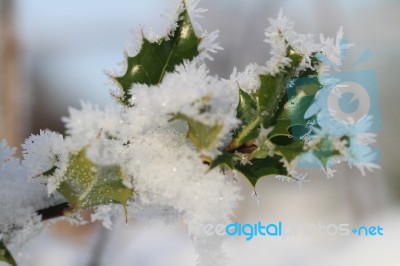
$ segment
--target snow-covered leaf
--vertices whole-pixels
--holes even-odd
[[[121,87],[123,95],[118,99],[123,105],[128,106],[131,97],[130,90],[133,84],[143,84],[152,85],[159,84],[167,72],[172,72],[176,66],[181,64],[186,60],[191,60],[199,54],[199,46],[201,42],[201,38],[196,35],[187,10],[185,7],[179,16],[177,26],[168,36],[164,37],[157,41],[153,42],[149,40],[144,36],[142,38],[142,45],[138,54],[132,57],[127,57],[127,68],[125,74],[122,76],[114,78]]]
[[[194,144],[198,151],[204,151],[212,149],[217,145],[223,129],[223,124],[217,121],[215,124],[207,124],[192,118],[186,115],[181,113],[176,113],[178,114],[174,115],[171,121],[178,119],[187,122],[188,125],[187,138]]]
[[[70,155],[69,164],[58,190],[68,201],[73,207],[80,209],[87,208],[103,204],[117,203],[123,205],[126,210],[126,202],[131,196],[134,191],[123,184],[124,174],[120,166],[116,165],[98,165],[86,158],[86,148],[82,148],[78,153]]]

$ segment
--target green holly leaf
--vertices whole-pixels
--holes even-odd
[[[312,117],[305,120],[304,115],[314,101],[315,95],[321,87],[317,77],[313,76],[313,77],[300,78],[295,80],[293,85],[288,90],[287,95],[283,105],[278,111],[273,130],[268,137],[273,138],[279,136],[286,136],[298,138],[303,135],[304,135],[308,121],[315,119]]]
[[[143,36],[142,45],[140,50],[137,55],[127,58],[127,69],[125,75],[118,77],[113,77],[121,87],[123,94],[118,100],[125,106],[129,106],[129,99],[131,98],[130,89],[133,84],[140,84],[155,85],[160,83],[167,72],[172,72],[176,66],[181,64],[186,60],[191,60],[199,54],[199,47],[201,40],[196,34],[192,24],[186,6],[179,16],[176,29],[167,36],[155,42],[150,42],[147,38]]]
[[[286,175],[288,174],[286,169],[281,161],[279,156],[274,156],[272,157],[268,157],[261,159],[255,159],[251,160],[251,164],[241,165],[239,162],[236,166],[236,169],[244,175],[254,188],[258,180],[263,177],[270,175]]]
[[[235,133],[231,142],[228,146],[226,150],[231,151],[235,150],[246,142],[257,137],[261,124],[266,128],[271,126],[276,113],[279,108],[279,105],[286,92],[286,83],[294,74],[301,61],[302,56],[294,52],[290,46],[288,49],[288,55],[292,61],[291,66],[287,67],[280,73],[276,75],[266,74],[262,74],[259,76],[260,80],[260,87],[256,92],[249,94],[239,89],[239,102],[237,108],[237,118],[242,121],[242,125]]]
[[[273,174],[286,175],[287,171],[280,159],[283,157],[290,157],[291,154],[284,153],[280,150],[275,150],[275,145],[266,138],[259,143],[260,147],[255,147],[254,143],[259,136],[261,126],[268,128],[273,125],[276,120],[276,115],[286,95],[287,80],[293,76],[302,59],[301,55],[294,53],[291,47],[288,47],[288,56],[292,59],[291,66],[287,67],[280,73],[276,75],[266,74],[260,75],[260,86],[258,90],[253,93],[248,93],[239,88],[239,102],[237,108],[237,118],[241,120],[242,124],[234,133],[231,143],[225,148],[225,152],[230,152],[246,150],[252,151],[248,158],[249,162],[244,165],[237,161],[235,163],[234,168],[243,174],[254,187],[261,177]],[[223,155],[217,158],[210,165],[214,167],[219,164],[227,165],[231,168],[234,156]],[[279,154],[271,157],[271,153]]]
[[[290,144],[284,145],[276,145],[274,151],[274,153],[281,156],[286,159],[286,161],[290,163],[292,161],[296,158],[302,153],[304,152],[304,141],[302,140],[293,140]]]
[[[302,59],[301,55],[295,53],[290,46],[288,49],[288,56],[292,61],[290,66],[285,68],[282,72],[274,76],[270,74],[260,75],[260,79],[261,83],[259,90],[256,91],[255,95],[258,105],[260,111],[263,115],[263,119],[262,121],[264,128],[270,127],[275,114],[279,107],[279,103],[283,100],[282,99],[286,94],[287,81],[292,78],[294,74]]]
[[[210,164],[210,170],[218,166],[227,167],[230,169],[235,169],[234,162],[235,154],[226,152],[223,152],[223,153],[216,157]]]
[[[268,136],[275,145],[274,153],[283,157],[289,162],[290,162],[304,152],[304,141],[300,137],[307,133],[307,122],[315,118],[313,117],[305,120],[304,115],[314,101],[315,95],[322,88],[316,76],[306,76],[308,77],[303,77],[293,80],[293,85],[288,89],[287,96],[288,100],[283,101],[284,103],[278,112],[272,132]]]
[[[120,166],[116,165],[97,165],[86,157],[86,148],[82,148],[78,153],[70,155],[69,164],[58,190],[67,200],[69,204],[76,208],[81,209],[87,208],[103,204],[117,203],[123,205],[125,211],[126,213],[126,204],[129,198],[132,196],[133,190],[127,187],[123,184],[124,174]]]
[[[4,262],[10,264],[8,265],[17,266],[17,264],[11,253],[5,245],[3,241],[1,239],[0,242],[0,262]]]
[[[213,148],[218,144],[218,140],[220,139],[223,128],[223,123],[217,122],[212,125],[206,124],[200,121],[198,121],[182,113],[178,113],[172,116],[174,117],[169,121],[180,120],[187,122],[188,126],[187,138],[194,144],[198,151],[209,150]]]
[[[268,156],[264,158],[254,158],[246,164],[242,164],[240,159],[240,155],[238,154],[223,152],[211,162],[210,166],[210,170],[218,166],[220,166],[224,170],[227,168],[240,172],[250,183],[254,188],[258,180],[263,177],[270,175],[287,175],[287,171],[282,162],[280,161],[281,157],[279,156]]]
[[[241,122],[240,128],[236,129],[233,135],[233,140],[227,148],[227,150],[233,150],[245,143],[245,142],[253,139],[257,137],[259,133],[260,129],[261,116],[258,111],[257,104],[253,96],[249,94],[241,89],[239,89],[239,100],[237,108],[237,117]]]
[[[269,127],[270,122],[276,111],[279,103],[284,95],[286,87],[286,73],[282,73],[275,76],[268,74],[264,75],[260,75],[260,79],[261,83],[259,90],[255,93],[255,97],[257,101],[258,105],[260,111],[264,113],[263,118],[263,124],[265,128]]]

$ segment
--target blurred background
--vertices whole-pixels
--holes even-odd
[[[280,7],[294,21],[298,32],[335,36],[340,26],[344,26],[345,39],[357,45],[348,52],[347,62],[350,66],[367,49],[373,50],[373,57],[353,69],[374,69],[377,75],[383,128],[379,133],[377,146],[381,153],[381,170],[362,176],[356,169],[340,166],[334,178],[327,179],[322,171],[310,171],[308,181],[300,189],[294,184],[282,183],[273,178],[265,178],[257,184],[258,200],[251,198],[252,190],[245,181],[240,181],[244,198],[237,210],[235,220],[245,223],[284,221],[288,223],[309,224],[345,223],[355,225],[380,225],[384,227],[384,237],[368,237],[296,236],[285,239],[257,238],[248,242],[241,238],[228,238],[225,247],[232,266],[297,265],[400,265],[400,175],[398,170],[400,145],[396,135],[400,130],[398,116],[400,112],[398,81],[400,56],[399,45],[400,1],[394,0],[283,0],[279,1],[265,0],[203,0],[199,5],[209,10],[199,23],[209,31],[220,29],[219,43],[225,48],[206,63],[214,74],[227,79],[235,66],[241,71],[250,61],[262,64],[269,59],[269,48],[263,41],[268,17],[276,17]],[[166,0],[129,0],[124,1],[84,0],[0,0],[0,139],[6,138],[11,146],[19,146],[25,138],[46,128],[60,132],[64,130],[60,117],[68,115],[68,106],[79,107],[80,100],[88,100],[101,106],[113,103],[108,91],[112,88],[104,72],[119,68],[118,63],[124,59],[125,44],[133,42],[130,30],[145,25],[156,27],[169,4]],[[33,265],[86,266],[106,265],[165,266],[193,265],[194,251],[184,229],[157,225],[142,225],[133,221],[127,227],[122,220],[114,231],[109,231],[96,224],[76,228],[61,224],[54,226],[49,233],[41,235],[27,251],[17,255],[28,257]]]

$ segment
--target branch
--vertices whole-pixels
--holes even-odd
[[[55,218],[59,217],[64,216],[66,211],[71,209],[71,206],[66,202],[60,204],[48,207],[48,208],[41,209],[36,211],[36,213],[42,217],[42,221],[44,221]]]

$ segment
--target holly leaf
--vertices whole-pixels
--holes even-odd
[[[248,164],[241,164],[240,160],[240,156],[236,154],[224,152],[214,159],[214,160],[210,165],[210,170],[218,166],[222,166],[224,170],[226,166],[227,167],[233,170],[236,170],[242,174],[250,183],[254,188],[259,179],[265,176],[272,175],[287,175],[287,171],[282,162],[280,161],[281,157],[279,156],[268,156],[261,159],[257,158],[253,158]]]
[[[265,145],[261,147],[254,146],[255,141],[259,135],[261,126],[268,128],[274,125],[277,112],[281,105],[282,100],[288,99],[285,97],[287,84],[287,80],[292,78],[303,56],[295,53],[290,46],[287,51],[291,61],[291,65],[287,67],[280,73],[276,75],[268,74],[263,74],[259,76],[260,80],[260,86],[258,90],[253,93],[248,93],[239,88],[239,102],[237,108],[237,118],[241,120],[242,124],[234,133],[231,143],[225,148],[225,152],[231,152],[245,150],[253,151],[249,156],[249,162],[243,165],[239,162],[235,162],[234,168],[243,174],[254,187],[261,177],[273,174],[286,175],[287,171],[281,160],[282,156],[289,156],[278,151],[278,155],[270,156],[270,152],[275,152],[273,144],[268,141],[271,145]],[[215,160],[210,164],[215,167],[218,163],[231,166],[233,159],[223,154],[222,157]]]
[[[126,204],[128,199],[132,196],[133,190],[127,187],[123,184],[124,174],[120,166],[116,165],[97,165],[86,157],[86,148],[82,148],[78,153],[70,155],[69,164],[58,190],[67,200],[69,204],[76,208],[81,209],[87,208],[103,204],[117,203],[123,205],[126,214]]]
[[[124,76],[112,77],[119,85],[123,93],[118,99],[124,106],[129,106],[129,99],[131,98],[130,89],[133,84],[140,84],[155,85],[160,83],[167,72],[172,72],[176,66],[181,64],[186,60],[191,60],[199,54],[199,47],[201,39],[196,35],[187,10],[185,6],[183,10],[180,14],[177,23],[177,27],[165,37],[153,42],[149,41],[144,35],[141,48],[137,55],[131,57],[127,57],[127,68]]]
[[[260,75],[260,80],[261,82],[259,90],[256,91],[255,95],[258,105],[260,112],[264,113],[262,122],[265,129],[266,128],[270,127],[275,114],[279,107],[279,103],[281,102],[283,97],[286,93],[287,81],[292,78],[294,74],[302,59],[302,56],[294,52],[292,48],[288,46],[288,50],[287,52],[288,56],[291,60],[291,65],[287,67],[281,72],[279,74],[275,75],[268,74]]]
[[[301,61],[302,56],[294,52],[290,46],[287,52],[292,64],[287,67],[278,74],[277,75],[267,74],[263,74],[259,75],[260,81],[260,87],[253,93],[249,94],[239,89],[239,102],[237,108],[237,118],[242,121],[242,126],[235,133],[231,142],[228,146],[226,150],[231,151],[235,150],[246,142],[257,137],[261,124],[266,128],[271,126],[277,110],[279,109],[279,105],[286,92],[286,81],[292,77]]]
[[[1,239],[0,242],[0,262],[4,262],[10,264],[8,265],[17,266],[17,264],[11,253],[5,245],[3,241]]]
[[[233,169],[235,168],[234,164],[234,160],[235,154],[226,152],[223,152],[223,153],[216,157],[210,164],[210,170],[218,166],[227,167],[231,169]]]
[[[312,152],[318,159],[321,163],[324,168],[326,169],[328,165],[329,160],[333,157],[341,154],[339,150],[335,149],[335,148],[331,140],[328,136],[325,137],[320,139],[318,143],[313,147],[312,148]]]
[[[275,122],[273,130],[268,137],[273,138],[279,136],[287,136],[292,137],[293,135],[296,140],[306,133],[307,122],[313,119],[315,117],[311,117],[307,119],[304,118],[306,112],[310,107],[314,101],[315,95],[322,88],[316,76],[299,78],[294,81],[293,85],[288,88],[286,100],[278,112]]]
[[[304,152],[304,141],[302,140],[293,140],[290,144],[286,145],[276,145],[274,151],[274,153],[283,157],[289,163],[299,156],[300,154]]]
[[[274,156],[272,157],[268,157],[261,159],[253,159],[250,164],[243,165],[239,164],[236,165],[236,169],[244,175],[254,188],[259,179],[265,176],[270,175],[287,175],[287,171],[280,159],[282,159],[278,156]]]
[[[240,128],[236,129],[233,135],[233,140],[230,144],[226,149],[229,150],[233,150],[246,142],[255,138],[258,136],[260,129],[261,116],[258,115],[257,104],[254,98],[249,94],[241,89],[239,89],[239,100],[237,108],[237,117],[241,122]]]
[[[188,126],[187,138],[194,144],[198,151],[208,150],[213,148],[217,145],[223,129],[223,124],[219,122],[214,123],[216,124],[209,125],[181,113],[178,113],[172,116],[174,117],[169,121],[180,120],[187,122]]]

